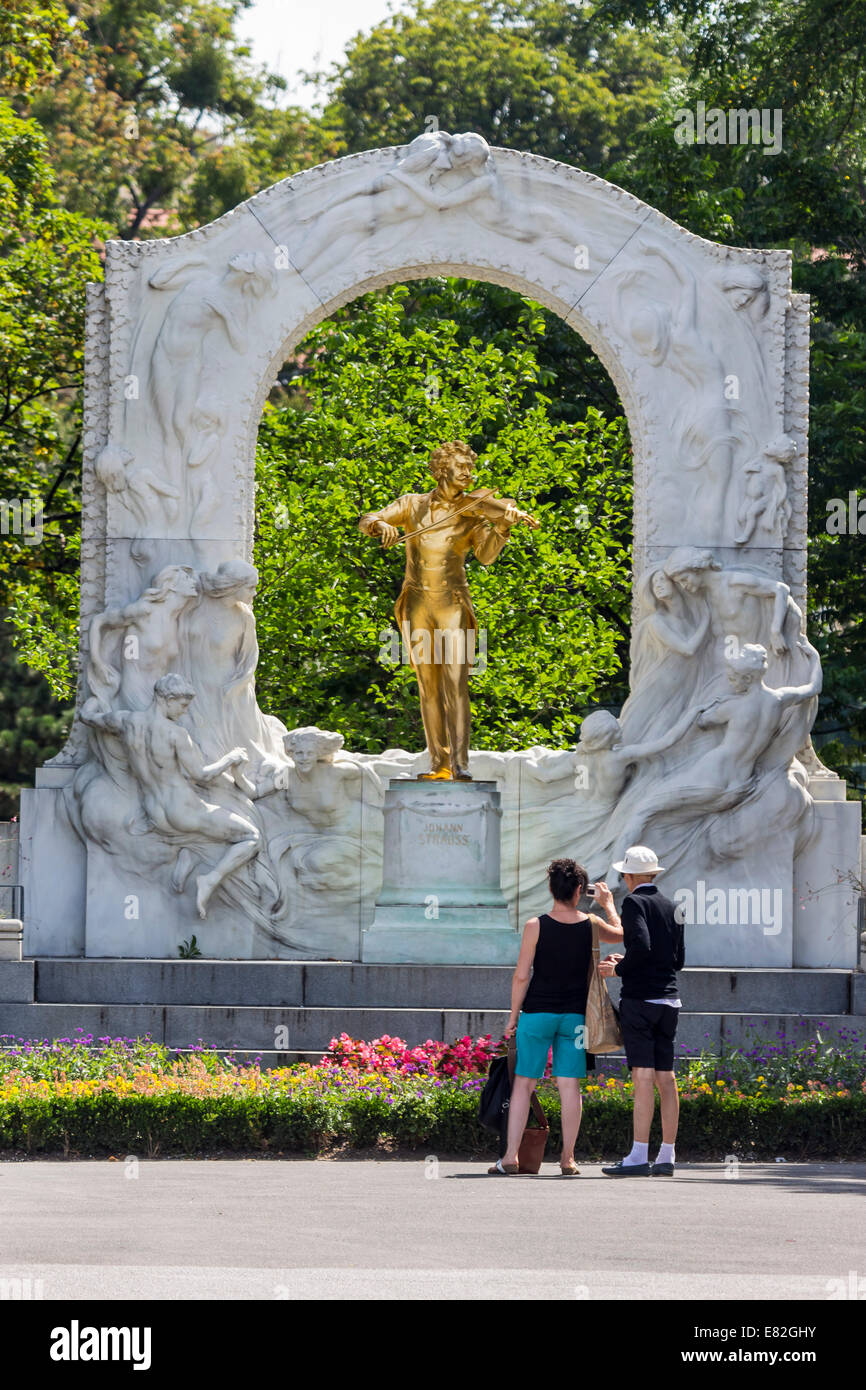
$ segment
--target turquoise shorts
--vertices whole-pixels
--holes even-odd
[[[516,1075],[538,1079],[542,1077],[546,1068],[549,1051],[553,1048],[552,1071],[555,1077],[584,1078],[586,1074],[586,1055],[584,1046],[585,1016],[577,1013],[562,1014],[521,1012],[516,1033],[517,1053]]]

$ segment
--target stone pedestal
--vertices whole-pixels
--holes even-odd
[[[85,954],[85,914],[87,851],[69,823],[64,804],[64,783],[71,781],[75,769],[44,768],[37,770],[37,787],[21,789],[21,825],[18,874],[24,889],[24,917],[26,924],[26,949],[28,956],[81,956]]]
[[[794,897],[793,965],[805,968],[856,968],[858,961],[858,902],[859,894],[858,853],[861,841],[861,810],[859,802],[846,801],[846,783],[841,778],[810,778],[810,791],[815,800],[816,832],[811,842],[795,862]]]
[[[22,961],[22,945],[23,931],[22,922],[17,919],[2,919],[0,923],[0,961]]]
[[[374,921],[362,934],[361,960],[368,962],[438,964],[463,963],[486,965],[515,963],[519,947],[519,936],[510,924],[507,904],[500,887],[500,795],[494,782],[440,782],[394,778],[385,793],[383,886],[376,903]]]

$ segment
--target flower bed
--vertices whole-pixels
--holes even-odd
[[[399,1039],[385,1037],[366,1044],[341,1036],[322,1062],[264,1071],[256,1064],[240,1065],[205,1048],[179,1059],[148,1039],[96,1039],[81,1035],[75,1039],[26,1043],[6,1038],[0,1056],[0,1150],[37,1154],[134,1153],[148,1155],[233,1151],[317,1154],[373,1146],[457,1155],[494,1153],[497,1138],[477,1124],[477,1107],[488,1059],[496,1049],[489,1038],[409,1048]],[[757,1044],[752,1055],[689,1058],[681,1075],[681,1122],[677,1148],[681,1159],[721,1160],[728,1156],[800,1159],[866,1159],[866,1082],[862,1050],[820,1043],[813,1064],[821,1074],[793,1081],[809,1064],[811,1043],[774,1055]],[[585,1159],[620,1156],[630,1137],[632,1086],[623,1076],[598,1073],[588,1079],[578,1151]],[[542,1082],[539,1092],[551,1127],[551,1155],[560,1139],[558,1093],[551,1082]]]
[[[353,1039],[345,1032],[332,1040],[321,1064],[352,1071],[381,1072],[391,1074],[452,1076],[485,1074],[490,1061],[502,1045],[493,1043],[490,1034],[476,1040],[467,1036],[449,1044],[429,1039],[422,1044],[410,1048],[401,1038],[385,1035],[371,1042]]]

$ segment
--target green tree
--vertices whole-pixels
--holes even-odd
[[[425,466],[431,448],[441,441],[462,437],[479,453],[478,479],[517,499],[543,521],[539,532],[515,531],[502,557],[488,571],[472,562],[471,584],[480,628],[486,631],[487,665],[472,676],[475,746],[521,747],[537,742],[574,742],[580,712],[620,667],[628,634],[629,544],[631,476],[628,440],[621,421],[610,422],[593,409],[579,423],[557,420],[540,382],[537,348],[546,326],[537,304],[512,296],[523,328],[505,346],[464,334],[421,293],[402,286],[369,296],[316,329],[300,350],[310,365],[303,382],[303,398],[291,407],[266,409],[260,430],[256,558],[263,579],[256,607],[261,653],[257,685],[261,704],[291,723],[314,722],[339,729],[355,749],[424,745],[411,667],[390,663],[394,604],[402,576],[402,549],[384,552],[358,532],[358,517],[405,492],[432,488]]]
[[[595,7],[558,0],[417,0],[407,12],[400,12],[349,43],[345,59],[330,77],[330,99],[324,114],[325,125],[340,132],[345,149],[352,152],[385,144],[402,144],[424,129],[427,118],[434,115],[443,130],[475,130],[496,145],[526,150],[597,172],[626,153],[634,137],[653,115],[670,75],[682,72],[678,30],[672,25],[613,25],[597,18]]]
[[[52,699],[48,685],[42,677],[22,664],[5,643],[5,650],[0,648],[0,820],[8,820],[17,815],[21,787],[32,782],[33,767],[60,750],[68,728],[71,715]]]
[[[23,599],[23,617],[40,604],[50,612],[49,636],[58,617],[66,630],[59,636],[61,668],[68,671],[77,583],[71,571],[77,549],[73,530],[71,554],[66,554],[65,511],[75,506],[69,486],[68,463],[77,448],[76,388],[81,364],[81,298],[85,279],[101,277],[94,241],[99,225],[58,208],[42,132],[34,122],[18,116],[7,99],[1,99],[0,112],[0,453],[2,459],[3,525],[0,540],[0,623],[6,623],[3,607],[15,590]],[[16,814],[21,785],[31,780],[34,765],[60,748],[68,722],[68,712],[55,700],[45,679],[15,658],[8,640],[0,641],[0,818]],[[28,93],[56,72],[52,54],[69,38],[65,7],[58,4],[33,5],[25,0],[8,0],[0,16],[0,84],[7,93]],[[66,467],[57,464],[58,448],[66,450]]]
[[[48,134],[59,194],[66,208],[103,218],[119,237],[165,235],[210,221],[287,172],[327,157],[330,146],[320,137],[318,121],[296,108],[282,109],[275,104],[286,81],[253,63],[248,46],[237,39],[234,27],[251,0],[70,0],[66,6],[75,23],[71,34],[55,49],[55,79],[29,95],[27,111]]]
[[[863,621],[863,535],[827,534],[828,502],[863,489],[862,457],[866,428],[866,108],[862,79],[862,56],[866,46],[866,12],[859,0],[681,0],[670,3],[630,3],[611,0],[604,7],[612,22],[646,21],[672,15],[688,26],[691,67],[687,81],[675,83],[628,157],[610,172],[613,178],[694,232],[736,244],[786,248],[792,251],[794,289],[811,295],[809,588],[810,632],[823,658],[825,681],[815,736],[825,760],[849,781],[852,794],[866,795],[866,626]],[[674,137],[678,110],[694,108],[700,99],[709,107],[779,111],[782,119],[782,152],[770,156],[754,145],[680,145]]]
[[[85,283],[102,278],[96,240],[105,229],[97,222],[57,207],[44,135],[34,121],[17,116],[6,101],[0,102],[0,379],[0,450],[3,484],[3,533],[0,539],[0,608],[12,604],[20,631],[30,642],[33,611],[42,609],[48,618],[46,635],[60,661],[55,691],[67,696],[70,688],[70,659],[66,640],[51,639],[56,618],[67,640],[74,629],[74,617],[68,610],[70,581],[78,562],[80,391],[83,357],[83,311]]]
[[[42,0],[41,4],[32,0],[5,0],[0,13],[0,85],[4,90],[22,95],[41,85],[50,76],[56,75],[55,51],[73,38],[63,0]]]

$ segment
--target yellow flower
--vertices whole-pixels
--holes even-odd
[[[717,1086],[723,1086],[726,1084],[724,1080],[719,1079],[716,1083]]]

